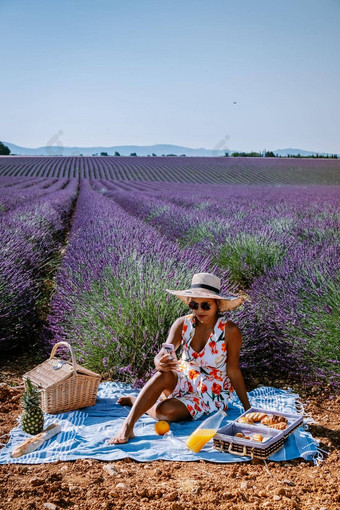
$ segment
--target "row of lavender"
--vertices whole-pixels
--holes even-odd
[[[318,197],[313,196],[310,189],[249,189],[240,187],[180,188],[158,185],[158,191],[143,189],[145,183],[122,190],[122,184],[107,181],[83,180],[69,246],[57,279],[57,287],[52,302],[50,322],[55,339],[67,338],[75,345],[85,363],[99,371],[104,367],[115,377],[127,376],[139,382],[151,372],[153,355],[166,336],[167,330],[178,314],[186,311],[172,298],[171,305],[163,288],[189,284],[192,273],[210,268],[222,276],[228,289],[246,291],[251,299],[239,310],[232,313],[231,318],[240,325],[244,338],[242,361],[243,368],[254,375],[283,375],[321,383],[326,379],[336,386],[334,368],[340,362],[336,355],[336,329],[339,305],[338,201],[331,191],[320,188]]]
[[[322,367],[329,374],[339,362],[337,343],[337,332],[339,301],[339,197],[334,190],[322,188],[317,190],[298,188],[272,189],[252,188],[251,195],[246,188],[224,187],[197,193],[198,189],[189,192],[175,184],[167,187],[166,193],[163,186],[152,185],[152,193],[131,192],[105,191],[106,195],[114,198],[133,214],[142,218],[173,239],[179,239],[182,245],[190,244],[202,253],[210,254],[221,269],[229,268],[231,279],[238,287],[248,291],[253,298],[254,307],[260,307],[256,314],[263,318],[261,336],[256,328],[252,334],[258,338],[270,335],[275,341],[273,347],[282,352],[282,338],[286,338],[295,345],[306,345],[306,351],[314,366]],[[103,185],[111,189],[122,188],[121,184],[101,181],[99,189],[103,194]],[[260,309],[264,302],[266,306],[267,316]],[[98,189],[98,183],[92,183]],[[271,298],[267,299],[268,290]]]
[[[36,341],[46,318],[48,302],[52,286],[51,280],[63,246],[73,207],[77,194],[78,184],[77,180],[66,180],[45,179],[32,181],[24,179],[20,181],[2,178],[0,182],[0,237],[1,241],[0,264],[0,351],[6,349],[29,344]]]
[[[0,214],[2,214],[13,210],[17,205],[29,202],[32,203],[32,201],[41,197],[47,197],[48,194],[52,194],[60,190],[66,189],[70,184],[70,179],[28,178],[12,178],[0,177]],[[72,180],[73,184],[76,180]]]

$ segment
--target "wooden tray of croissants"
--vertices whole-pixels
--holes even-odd
[[[278,411],[268,410],[252,407],[244,413],[236,420],[219,429],[213,440],[213,447],[219,450],[242,456],[248,456],[256,458],[266,458],[282,448],[287,437],[297,428],[303,423],[303,415],[283,413]]]

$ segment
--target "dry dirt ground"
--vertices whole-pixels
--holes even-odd
[[[294,390],[299,393],[305,406],[305,411],[317,422],[310,425],[310,432],[320,443],[320,447],[329,454],[324,454],[324,461],[318,465],[299,459],[283,463],[252,461],[248,463],[216,464],[203,461],[186,463],[163,461],[140,463],[127,459],[111,463],[89,460],[81,460],[38,465],[0,465],[0,509],[12,510],[33,509],[131,509],[210,510],[221,509],[238,510],[279,509],[334,510],[340,508],[339,475],[339,452],[337,448],[339,437],[339,396],[329,394],[329,389],[305,391],[302,387],[293,386]],[[17,424],[17,418],[21,412],[20,401],[23,389],[13,387],[21,384],[21,377],[24,372],[37,364],[34,359],[21,356],[1,361],[0,392],[0,436],[6,433]],[[278,381],[272,381],[272,385],[279,387]],[[7,436],[0,441],[6,442]]]

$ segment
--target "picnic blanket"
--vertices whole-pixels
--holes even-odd
[[[182,461],[196,461],[201,459],[217,463],[241,462],[250,461],[249,457],[240,457],[214,449],[211,441],[198,453],[192,453],[183,442],[203,420],[174,422],[170,423],[171,431],[164,436],[158,436],[154,431],[155,420],[145,413],[135,424],[135,437],[126,444],[109,445],[108,440],[117,432],[128,413],[130,408],[120,406],[117,402],[120,395],[137,395],[139,392],[124,384],[115,382],[100,383],[96,404],[81,410],[54,415],[45,414],[45,427],[52,423],[60,424],[62,432],[46,442],[36,451],[16,459],[11,457],[10,453],[14,448],[28,437],[21,429],[19,425],[11,431],[9,441],[0,451],[0,464],[16,463],[29,464],[51,463],[59,460],[66,461],[88,458],[111,461],[129,457],[137,461],[146,462],[157,460]],[[267,459],[273,461],[283,461],[301,457],[307,460],[313,460],[316,465],[323,458],[317,442],[308,431],[308,425],[306,422],[288,437],[283,448]],[[287,391],[270,387],[260,387],[248,393],[250,404],[255,407],[292,413],[303,414],[304,410],[298,395],[289,390]],[[235,419],[244,412],[243,407],[236,395],[233,397],[221,426]]]

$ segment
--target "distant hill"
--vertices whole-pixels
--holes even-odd
[[[323,153],[310,151],[306,151],[301,149],[295,148],[289,148],[287,149],[281,149],[273,151],[277,156],[289,156],[287,155],[295,156],[299,154],[302,156],[308,156],[317,155],[327,156],[327,155],[331,156],[331,154],[329,153]],[[337,155],[340,156],[340,154]]]
[[[52,156],[56,155],[71,156],[78,156],[81,154],[85,156],[90,156],[94,154],[98,155],[103,151],[113,156],[117,150],[121,156],[130,156],[131,153],[135,153],[139,156],[151,156],[154,152],[157,156],[168,155],[174,155],[179,156],[181,155],[202,157],[223,156],[226,151],[220,150],[211,150],[203,148],[194,149],[185,147],[167,144],[161,144],[149,146],[136,146],[132,145],[107,147],[103,146],[89,147],[80,147],[52,146],[33,148],[26,148],[7,142],[3,142],[10,149],[12,154],[18,155],[35,156]]]
[[[84,156],[100,155],[101,152],[105,152],[112,157],[117,152],[122,156],[130,156],[131,153],[135,153],[139,156],[151,156],[154,152],[157,156],[168,155],[172,155],[179,156],[183,155],[195,157],[213,157],[224,156],[226,151],[230,154],[237,151],[231,149],[219,150],[200,148],[191,148],[168,144],[162,144],[147,146],[137,146],[131,145],[106,147],[102,146],[92,147],[85,147],[49,146],[34,148],[27,148],[16,145],[9,142],[2,141],[11,151],[11,155],[36,156],[78,156],[82,154]],[[320,153],[294,148],[273,150],[277,156],[297,155],[306,156],[319,154],[327,156],[327,153]]]

